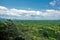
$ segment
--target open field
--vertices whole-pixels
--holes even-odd
[[[60,40],[60,20],[18,20],[10,21],[12,20],[8,21],[10,20],[6,20],[4,21],[0,21],[0,38],[3,39],[1,38],[8,40]]]

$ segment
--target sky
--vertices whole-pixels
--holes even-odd
[[[0,0],[0,17],[3,18],[11,19],[15,19],[28,20],[60,20],[60,0]]]

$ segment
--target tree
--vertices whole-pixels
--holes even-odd
[[[10,40],[11,39],[11,40],[14,39],[16,36],[18,36],[18,33],[17,33],[17,28],[16,28],[16,25],[13,22],[12,20],[10,21],[10,20],[4,21],[4,22],[3,21],[0,21],[0,38],[1,40]],[[11,38],[13,38],[11,39]]]

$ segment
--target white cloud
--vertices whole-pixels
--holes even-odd
[[[12,18],[21,19],[33,19],[31,20],[36,19],[60,19],[59,16],[60,18],[60,10],[48,10],[48,9],[43,12],[44,11],[40,11],[30,10],[24,10],[18,9],[20,10],[13,8],[10,9],[3,6],[0,6],[0,17],[14,19]]]
[[[55,6],[56,5],[56,1],[54,0],[48,4],[51,4],[49,5]]]
[[[52,0],[49,4],[52,6],[56,6],[60,5],[60,0]]]

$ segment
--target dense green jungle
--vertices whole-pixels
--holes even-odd
[[[0,40],[60,40],[60,20],[0,20]]]

